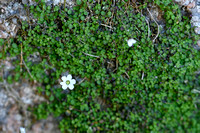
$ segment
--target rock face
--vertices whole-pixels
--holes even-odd
[[[7,111],[6,106],[7,100],[8,102],[8,97],[5,92],[4,90],[0,90],[0,102],[1,100],[0,105],[0,123],[4,123],[6,121],[4,121],[6,117]]]
[[[195,26],[195,30],[196,34],[200,34],[200,0],[175,0],[175,2],[178,2],[181,6],[185,6],[189,12],[190,11],[192,14],[192,18],[191,20],[192,26]]]
[[[25,5],[29,6],[32,5],[36,5],[37,3],[32,0],[21,0],[21,2],[17,2],[17,0],[0,0],[0,38],[4,38],[15,37],[18,30],[20,26],[22,20],[23,21],[29,19],[27,18],[32,19],[31,15],[29,14],[28,18],[27,16],[27,12],[25,7],[23,6]],[[54,5],[54,6],[59,4],[63,4],[64,2],[64,0],[45,0],[45,2],[49,5]],[[69,7],[72,7],[74,4],[73,0],[66,0],[66,4],[65,5]]]
[[[192,8],[191,11],[193,16],[192,17],[192,22],[191,20],[192,24],[197,28],[195,28],[195,32],[198,34],[200,34],[200,0],[197,0],[196,3],[195,8]]]
[[[4,4],[0,4],[0,38],[4,38],[13,37],[15,36],[19,27],[18,21],[19,19],[21,20],[25,20],[25,13],[24,8],[21,4],[17,3],[15,3],[11,1],[10,3]],[[6,3],[5,1],[4,3]]]
[[[0,3],[3,4],[7,4],[12,1],[15,1],[13,0],[0,0]]]
[[[31,85],[27,83],[29,82],[23,81],[23,83],[18,83],[8,84],[4,82],[4,83],[0,85],[0,132],[12,133],[19,132],[20,127],[24,127],[28,133],[60,133],[60,132],[57,126],[56,120],[50,116],[46,119],[45,120],[37,121],[33,123],[31,111],[28,111],[28,107],[31,107],[39,103],[44,102],[45,102],[45,99],[41,96],[36,95],[35,93],[36,89],[36,85]]]

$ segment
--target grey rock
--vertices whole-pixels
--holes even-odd
[[[196,27],[195,30],[196,33],[199,34],[200,34],[200,27]]]
[[[192,20],[192,22],[196,22],[200,21],[200,17],[198,16],[192,16],[191,22]]]
[[[7,112],[7,110],[6,105],[5,107],[7,100],[8,102],[8,97],[3,89],[2,91],[1,89],[3,88],[0,88],[0,119],[0,123],[4,123],[5,121],[6,116]]]
[[[197,6],[197,12],[200,13],[200,6]]]
[[[0,0],[0,3],[3,4],[7,4],[12,1],[15,1],[13,0]]]
[[[28,0],[22,0],[22,2],[24,5],[28,4]]]
[[[192,26],[193,26],[197,27],[195,28],[195,32],[196,34],[200,34],[200,0],[175,0],[175,2],[177,2],[182,6],[188,7],[186,8],[192,13],[192,17],[191,22]]]

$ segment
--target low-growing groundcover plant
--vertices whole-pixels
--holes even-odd
[[[18,81],[22,78],[28,78],[32,81],[35,80],[43,85],[38,88],[38,93],[45,95],[49,102],[42,103],[33,109],[35,116],[40,120],[52,114],[58,119],[61,132],[170,132],[200,132],[200,123],[199,98],[197,93],[192,93],[193,89],[200,89],[199,84],[199,77],[195,72],[199,71],[200,63],[199,52],[193,48],[198,38],[191,28],[188,17],[182,15],[180,8],[170,0],[134,2],[128,0],[120,1],[107,1],[77,0],[77,5],[72,8],[55,7],[47,6],[44,2],[40,1],[37,6],[31,6],[30,11],[38,21],[36,25],[26,22],[23,23],[22,28],[16,39],[12,40],[2,55],[3,58],[16,56],[19,59],[14,62],[16,64],[15,73],[7,78],[8,82],[14,80]],[[163,17],[165,26],[160,28],[153,19],[147,19],[150,14],[148,11],[152,5],[158,6],[164,13]],[[69,72],[75,79],[82,78],[80,82],[76,81],[73,90],[63,90],[60,84],[62,73]],[[21,50],[23,50],[23,60],[27,67],[23,66],[22,72],[20,69]],[[128,39],[133,39],[137,42],[130,47],[127,43]],[[37,55],[38,61],[33,61],[29,58],[34,55]],[[29,68],[30,73],[26,70]]]

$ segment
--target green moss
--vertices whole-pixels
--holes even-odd
[[[196,102],[198,95],[191,93],[192,89],[199,89],[199,78],[195,73],[199,68],[199,52],[192,47],[197,38],[190,26],[189,20],[185,17],[181,15],[180,10],[177,5],[170,3],[170,1],[155,1],[165,13],[164,17],[166,25],[164,32],[160,33],[154,44],[152,41],[155,37],[157,33],[157,26],[152,20],[150,23],[150,36],[148,39],[148,26],[144,17],[133,8],[133,4],[121,2],[116,2],[115,5],[110,1],[97,3],[81,1],[77,1],[77,5],[72,9],[61,9],[58,7],[51,8],[47,7],[48,10],[43,10],[44,3],[40,4],[36,7],[31,6],[30,10],[38,20],[36,26],[30,26],[26,23],[23,24],[22,34],[18,36],[16,41],[7,49],[7,53],[12,53],[11,56],[16,56],[20,59],[20,47],[19,42],[22,42],[23,48],[23,57],[26,64],[35,80],[41,83],[44,86],[37,88],[40,93],[44,92],[50,102],[41,104],[34,109],[35,115],[40,119],[52,114],[56,117],[61,116],[60,126],[61,132],[90,132],[95,131],[118,132],[197,132],[200,130],[199,119],[199,106]],[[60,79],[62,73],[67,71],[75,77],[86,78],[81,84],[76,84],[74,90],[62,94],[61,86],[55,87],[59,84],[58,79]],[[39,62],[32,62],[28,60],[29,56],[38,52],[41,59]],[[127,40],[131,38],[137,39],[137,43],[132,47],[128,47]],[[24,78],[32,79],[25,68],[21,74]],[[16,74],[15,79],[19,79],[20,68],[16,67]],[[147,4],[143,4],[139,9],[146,10]],[[9,77],[10,82],[12,77]]]

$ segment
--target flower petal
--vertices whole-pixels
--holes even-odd
[[[62,82],[65,82],[67,81],[67,77],[66,76],[62,76],[62,78],[60,78],[64,81]]]
[[[75,84],[76,82],[75,78],[74,80],[73,78],[70,82],[70,84]]]
[[[62,85],[62,87],[64,90],[67,89],[68,85],[67,84],[63,84],[65,85]]]
[[[73,90],[74,86],[75,85],[71,84],[68,86],[70,90]]]
[[[67,80],[71,80],[72,79],[72,75],[70,73],[67,77]]]
[[[67,82],[61,82],[60,85],[62,85],[62,86],[67,84],[65,83]]]
[[[133,39],[129,39],[127,42],[129,47],[134,46],[132,45],[136,43],[136,40]]]

